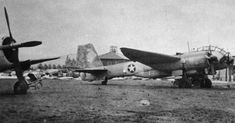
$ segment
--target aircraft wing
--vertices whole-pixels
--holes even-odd
[[[125,48],[121,48],[122,53],[128,58],[133,61],[137,61],[146,65],[150,66],[163,63],[169,63],[174,62],[180,60],[180,58],[175,56],[165,55],[166,54],[154,53],[145,51],[135,50],[137,49]]]
[[[77,67],[67,67],[71,69],[72,69],[76,72],[82,72],[94,74],[107,72],[107,69],[103,68],[87,68],[81,69]]]
[[[24,69],[22,70],[26,70],[29,69],[31,65],[36,64],[47,61],[59,59],[61,57],[53,57],[55,58],[50,58],[40,59],[32,60],[20,61],[21,67]],[[11,65],[9,69],[11,69],[15,68],[14,63],[12,66]]]
[[[36,64],[47,61],[59,59],[61,57],[53,57],[55,58],[50,58],[40,59],[34,60],[30,60],[30,63],[31,65]]]

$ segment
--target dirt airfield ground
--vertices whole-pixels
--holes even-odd
[[[15,122],[24,123],[58,123],[75,122],[73,123],[88,122],[106,123],[119,122],[121,123],[126,122],[154,122],[171,122],[175,123],[190,122],[209,122],[213,123],[218,122],[235,122],[235,85],[231,85],[230,88],[222,84],[216,85],[211,89],[200,89],[196,88],[192,89],[185,89],[173,88],[171,82],[151,80],[110,80],[107,86],[100,85],[100,82],[91,83],[74,80],[43,80],[43,88],[36,90],[31,89],[27,95],[16,95],[4,93],[0,94],[0,119],[1,123]],[[3,83],[13,84],[12,80],[1,80],[1,88]]]

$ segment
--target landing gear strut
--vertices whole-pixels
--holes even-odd
[[[178,84],[178,87],[181,88],[191,88],[192,86],[192,82],[191,78],[188,77],[186,73],[186,71],[184,67],[184,65],[183,63],[183,67],[182,71],[183,75],[182,74],[182,79],[180,79],[176,80],[176,84]]]
[[[102,85],[107,85],[108,79],[106,76],[102,82]]]
[[[20,80],[22,81],[17,81],[14,86],[14,93],[17,94],[26,94],[29,87],[25,80]]]

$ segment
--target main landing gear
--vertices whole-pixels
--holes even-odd
[[[22,81],[17,81],[14,86],[14,93],[17,94],[26,94],[29,87],[25,80],[20,80]]]
[[[102,85],[107,85],[108,79],[107,77],[104,77],[104,80],[102,81]]]
[[[193,78],[193,85],[197,86],[201,88],[212,88],[212,83],[210,79],[205,75],[203,76],[198,76]]]
[[[193,87],[208,88],[212,88],[212,83],[210,79],[205,75],[203,76],[188,77],[184,78],[186,77],[182,77],[182,79],[179,79],[175,80],[174,85],[178,86],[180,88],[189,88]]]
[[[210,79],[206,76],[208,75],[202,74],[190,77],[186,74],[186,70],[185,69],[184,64],[182,65],[183,67],[182,72],[183,74],[181,79],[177,79],[174,83],[174,85],[178,86],[176,85],[178,85],[179,88],[191,88],[193,86],[203,88],[210,88],[212,87],[212,83]]]

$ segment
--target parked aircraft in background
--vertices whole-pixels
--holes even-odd
[[[133,76],[135,73],[137,64],[138,65],[142,63],[126,62],[113,65],[104,66],[99,58],[97,53],[95,50],[94,46],[91,44],[87,44],[85,45],[81,45],[78,47],[77,58],[78,66],[76,67],[68,67],[73,69],[73,71],[80,72],[80,76],[82,80],[87,81],[103,80],[102,83],[102,85],[106,85],[108,81],[108,79],[112,79],[112,78],[116,77]],[[151,68],[145,65],[143,65],[149,68]]]
[[[2,42],[0,48],[0,72],[11,69],[14,69],[16,73],[18,80],[15,84],[14,86],[14,90],[15,94],[26,94],[29,87],[25,80],[24,76],[23,75],[23,71],[29,69],[31,65],[47,61],[52,60],[58,59],[59,57],[52,58],[42,59],[33,60],[19,61],[18,53],[18,49],[24,47],[33,47],[41,44],[41,41],[30,41],[22,43],[16,43],[16,41],[13,37],[11,32],[10,27],[7,11],[5,7],[4,6],[5,16],[9,33],[9,36],[7,36],[2,38]]]
[[[134,68],[136,76],[139,76],[153,78],[159,78],[171,76],[183,76],[179,79],[176,79],[175,83],[180,87],[187,88],[193,85],[198,85],[203,88],[212,88],[212,83],[210,79],[208,79],[207,75],[214,75],[217,70],[223,69],[228,67],[230,72],[231,77],[231,71],[234,61],[227,51],[226,53],[223,49],[216,47],[209,46],[205,48],[197,51],[193,51],[185,53],[179,53],[173,56],[163,54],[144,51],[128,48],[121,48],[122,53],[128,58],[133,61],[138,61],[134,62],[131,68]]]

